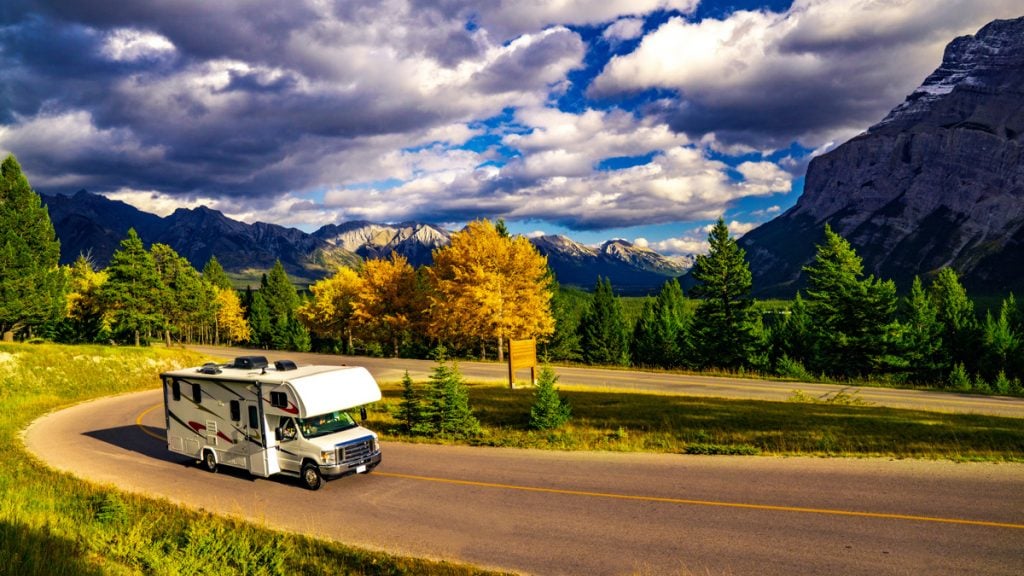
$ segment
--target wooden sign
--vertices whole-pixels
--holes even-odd
[[[509,345],[509,378],[510,388],[514,388],[514,379],[515,371],[520,369],[529,368],[531,372],[531,383],[536,384],[536,374],[535,370],[537,365],[536,348],[536,339],[529,339],[527,340],[510,340]]]

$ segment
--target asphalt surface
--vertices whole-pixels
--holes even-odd
[[[558,366],[555,370],[561,387],[581,387],[632,392],[786,401],[798,389],[810,396],[826,399],[840,392],[854,396],[872,405],[943,412],[972,413],[1024,418],[1024,398],[998,397],[992,396],[798,382],[787,382],[665,373]],[[433,361],[421,360],[381,358],[254,350],[235,348],[190,346],[194,350],[212,357],[227,359],[243,355],[264,355],[270,360],[291,359],[301,364],[356,365],[364,366],[381,382],[398,382],[407,370],[414,379],[425,379],[435,365]],[[464,377],[472,381],[508,381],[507,364],[461,361],[458,366]],[[522,385],[529,379],[529,370],[519,370],[516,375]]]
[[[879,576],[889,574],[1024,574],[1024,465],[869,459],[863,460],[554,452],[384,443],[384,461],[375,473],[335,480],[317,492],[308,492],[289,479],[258,479],[239,471],[209,473],[165,448],[160,391],[155,390],[89,402],[40,418],[24,434],[28,448],[49,465],[91,480],[218,513],[245,518],[262,525],[324,537],[367,548],[537,574],[617,575],[622,574],[831,574]]]

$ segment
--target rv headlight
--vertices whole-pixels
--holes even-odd
[[[374,452],[379,452],[380,450],[380,443],[378,437],[373,437],[372,447]]]
[[[336,452],[332,450],[330,451],[321,451],[321,460],[323,464],[328,465],[333,465],[336,461]]]

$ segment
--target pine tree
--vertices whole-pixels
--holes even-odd
[[[936,307],[938,320],[943,325],[942,338],[942,364],[950,369],[958,363],[963,363],[968,372],[972,373],[978,370],[981,353],[979,326],[974,311],[974,304],[961,284],[956,272],[950,268],[942,268],[930,287],[930,294]]]
[[[938,311],[932,300],[924,289],[919,278],[915,277],[911,290],[904,304],[904,319],[902,323],[902,336],[900,344],[901,355],[912,378],[917,382],[930,384],[940,382],[945,369],[941,361],[942,351],[942,325],[938,319]]]
[[[421,396],[408,372],[409,371],[405,371],[402,381],[402,398],[395,418],[401,423],[403,431],[409,434],[416,434],[423,433],[423,413],[422,400]]]
[[[658,319],[655,312],[655,301],[651,298],[646,298],[643,305],[640,315],[635,323],[630,345],[631,362],[634,366],[653,367],[662,365],[664,358],[662,353],[664,344],[658,333]]]
[[[882,281],[872,276],[862,279],[863,271],[862,261],[848,242],[825,225],[825,241],[818,246],[814,263],[803,268],[809,278],[808,296],[811,305],[809,309],[818,350],[814,369],[845,376],[868,375],[881,364],[889,350],[888,334],[893,328],[896,300],[895,285],[890,281]]]
[[[277,323],[286,324],[286,320],[293,315],[300,302],[296,289],[292,284],[280,260],[277,260],[269,273],[265,276],[266,279],[261,288],[261,292],[273,322]]]
[[[556,387],[558,378],[551,366],[543,366],[540,371],[530,414],[530,427],[537,430],[549,430],[558,428],[565,424],[571,417],[571,407],[565,399],[561,398]]]
[[[67,279],[65,272],[59,265],[60,246],[46,207],[42,205],[41,198],[33,191],[14,155],[8,155],[0,166],[0,333],[5,341],[13,339],[15,333],[23,328],[35,326],[61,318],[65,311],[65,295]]]
[[[744,252],[730,235],[723,218],[719,218],[709,234],[708,239],[710,246],[708,254],[697,256],[691,275],[699,282],[690,293],[701,299],[694,316],[692,337],[703,366],[715,366],[723,368],[737,368],[748,364],[755,347],[754,321],[751,311],[752,301],[750,297],[752,277]]]
[[[983,332],[983,342],[985,354],[985,373],[993,375],[997,373],[1002,373],[1002,379],[998,383],[1009,382],[1005,373],[1011,362],[1019,353],[1021,347],[1022,337],[1014,328],[1012,321],[1012,317],[1015,310],[1015,301],[1011,298],[1003,300],[998,317],[993,317],[991,311],[987,312]],[[1008,391],[1008,387],[1004,390],[997,386],[997,391],[1004,394]]]
[[[202,273],[202,277],[211,284],[223,290],[233,289],[232,283],[216,257],[212,255],[203,268]]]
[[[425,419],[429,422],[428,430],[435,435],[448,438],[464,438],[478,435],[481,431],[479,422],[473,415],[470,407],[468,390],[456,365],[447,363],[445,348],[439,347],[435,353],[436,365],[430,377],[429,391],[424,412]]]
[[[596,285],[591,304],[580,322],[580,340],[584,362],[592,364],[629,365],[629,336],[619,300],[614,294],[610,280],[599,277]]]
[[[108,277],[101,291],[101,299],[111,315],[112,333],[119,339],[131,338],[137,347],[141,344],[142,337],[165,325],[166,320],[160,311],[166,288],[160,278],[153,257],[145,248],[133,227],[113,255],[110,264],[106,270]]]
[[[264,348],[269,348],[273,340],[274,336],[273,324],[271,320],[270,311],[266,304],[261,291],[256,291],[252,293],[252,302],[248,309],[248,322],[251,330],[251,338],[250,342],[254,345]]]
[[[549,286],[553,295],[551,305],[555,328],[551,338],[541,343],[542,354],[550,360],[558,360],[579,361],[582,357],[580,340],[579,325],[588,295],[579,289],[560,287],[554,277],[553,273],[549,273]]]

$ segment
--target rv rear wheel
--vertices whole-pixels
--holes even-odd
[[[217,468],[217,463],[216,458],[212,450],[206,450],[204,453],[203,463],[206,470],[210,472],[216,472]]]
[[[307,462],[302,468],[301,478],[306,488],[313,491],[317,490],[322,486],[323,480],[319,468],[315,465]]]

